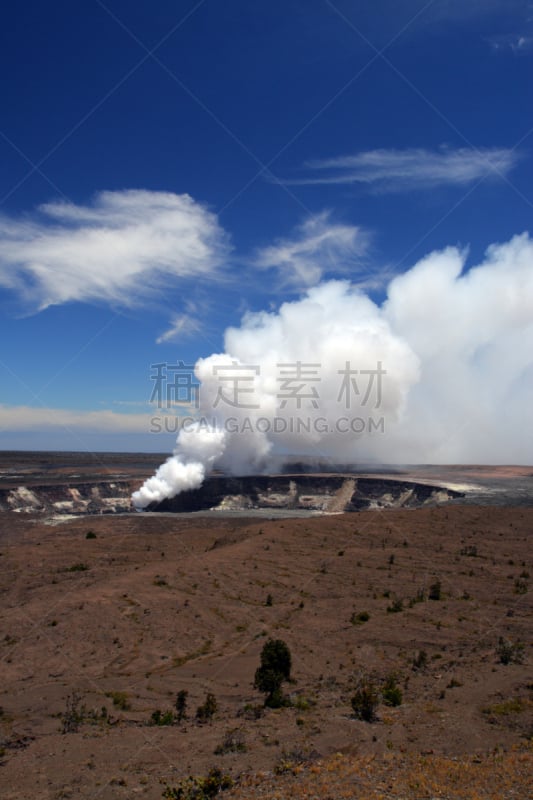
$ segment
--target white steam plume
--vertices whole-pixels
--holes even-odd
[[[193,426],[188,430],[180,431],[174,455],[159,467],[155,475],[146,481],[140,489],[132,495],[133,504],[137,508],[143,508],[154,502],[159,502],[165,498],[173,496],[182,491],[197,488],[201,485],[205,477],[206,472],[223,453],[225,436],[224,431]]]
[[[133,497],[137,508],[200,484],[213,464],[236,474],[264,469],[273,454],[308,455],[348,464],[359,462],[400,463],[532,463],[533,444],[533,243],[525,233],[502,245],[491,245],[482,264],[463,273],[467,253],[451,248],[431,254],[389,284],[387,300],[380,306],[346,281],[331,281],[310,289],[302,299],[283,304],[277,313],[247,313],[239,328],[230,328],[225,335],[225,353],[199,360],[194,371],[201,382],[201,419],[188,433],[180,431],[176,453]]]

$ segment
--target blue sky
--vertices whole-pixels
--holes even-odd
[[[238,325],[246,311],[274,310],[321,280],[340,277],[361,286],[379,304],[390,280],[429,253],[450,246],[469,247],[467,267],[480,262],[487,247],[532,229],[533,119],[533,5],[526,0],[377,0],[289,0],[285,2],[145,0],[33,0],[4,8],[0,37],[0,381],[0,448],[169,451],[174,437],[150,432],[151,364],[186,362],[223,350],[224,329]]]

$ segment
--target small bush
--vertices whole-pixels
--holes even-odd
[[[88,540],[95,539],[97,538],[96,534],[92,531],[88,531],[86,534],[85,538]]]
[[[368,678],[362,678],[359,682],[351,699],[351,704],[353,713],[356,718],[368,722],[375,720],[376,711],[379,701],[379,694],[376,685]]]
[[[288,773],[297,774],[299,769],[302,765],[310,763],[320,756],[317,751],[306,752],[301,747],[295,747],[288,751],[283,748],[278,762],[275,766],[274,771],[276,775],[282,775]]]
[[[448,689],[457,688],[463,686],[462,682],[461,682],[455,678],[452,678],[446,688]]]
[[[264,712],[264,707],[263,705],[247,703],[243,708],[242,711],[238,712],[238,716],[243,716],[247,719],[254,720],[258,720],[263,716]]]
[[[229,775],[223,774],[221,770],[217,768],[211,769],[206,777],[189,777],[180,781],[177,787],[171,787],[167,785],[162,796],[168,800],[209,800],[224,791],[233,787],[234,781]]]
[[[76,692],[74,692],[66,698],[66,710],[60,715],[62,722],[61,734],[66,734],[78,731],[81,724],[87,723],[92,724],[98,724],[107,721],[107,711],[104,706],[100,712],[88,709],[85,705],[81,703],[81,696]]]
[[[473,545],[467,545],[462,548],[461,549],[460,554],[466,556],[473,557],[477,557],[478,553],[477,546]]]
[[[64,572],[76,572],[89,571],[89,566],[85,563],[79,562],[74,564],[69,567],[65,568]]]
[[[107,692],[106,696],[112,699],[113,704],[115,708],[125,711],[130,709],[131,707],[127,693],[123,692]]]
[[[419,603],[424,602],[426,598],[424,589],[419,589],[414,597],[409,600],[409,607],[411,608],[415,605]]]
[[[185,690],[181,690],[177,695],[175,704],[176,712],[176,719],[179,723],[186,718],[186,711],[188,692]]]
[[[214,694],[211,693],[207,693],[204,703],[197,708],[196,713],[196,719],[202,723],[209,722],[218,710],[218,704]]]
[[[404,611],[403,606],[403,602],[402,600],[397,598],[392,603],[392,604],[387,607],[387,613],[396,613]]]
[[[510,640],[500,637],[498,644],[496,648],[496,653],[501,664],[507,665],[510,664],[522,664],[524,657],[524,645],[519,642],[512,643]]]
[[[247,748],[246,745],[244,732],[242,728],[236,728],[229,730],[225,733],[223,741],[215,748],[214,753],[216,755],[220,755],[237,752],[246,752]]]
[[[383,701],[386,705],[394,707],[401,705],[403,699],[403,695],[400,687],[398,686],[396,676],[392,673],[386,679],[381,692]]]
[[[428,658],[426,650],[420,650],[416,655],[413,660],[412,667],[414,671],[420,671],[424,670],[427,666],[428,662]]]
[[[520,577],[520,578],[515,579],[514,584],[514,593],[519,595],[526,594],[528,590],[528,583],[525,579]]]
[[[531,701],[528,701],[521,698],[514,698],[489,706],[482,709],[482,713],[491,716],[507,716],[521,713],[530,707],[531,707]]]
[[[292,706],[296,709],[300,711],[306,711],[310,709],[314,704],[315,706],[315,701],[305,696],[300,694],[293,700]]]
[[[351,624],[356,625],[362,624],[370,619],[370,614],[365,611],[357,613],[353,612],[350,618]]]
[[[174,715],[171,709],[163,712],[159,709],[157,709],[152,713],[149,724],[159,726],[169,726],[174,724]]]
[[[85,707],[81,705],[81,696],[75,692],[71,695],[67,696],[66,703],[66,709],[61,716],[62,720],[62,733],[64,734],[77,731],[84,718]]]
[[[439,579],[430,586],[428,596],[430,600],[438,601],[442,599],[442,594],[441,583]]]

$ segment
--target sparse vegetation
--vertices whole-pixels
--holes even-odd
[[[247,750],[244,731],[242,728],[238,727],[226,731],[222,742],[215,748],[214,753],[216,755],[223,755],[228,753],[243,752]]]
[[[186,717],[186,713],[188,693],[186,690],[180,690],[177,695],[175,704],[176,712],[176,719],[178,723],[182,722]]]
[[[163,712],[159,709],[157,709],[152,713],[149,724],[157,726],[166,726],[173,725],[175,720],[174,713],[170,710]]]
[[[195,777],[191,776],[180,781],[176,787],[171,787],[167,785],[162,796],[168,800],[209,800],[224,791],[233,787],[234,782],[230,775],[225,774],[218,768],[212,768],[209,772],[206,777]]]
[[[428,656],[426,650],[421,650],[414,656],[412,667],[414,671],[422,671],[427,668],[428,660]]]
[[[290,750],[282,750],[279,760],[274,769],[275,775],[281,775],[289,773],[295,775],[297,774],[302,765],[312,762],[319,755],[315,752],[306,752],[302,749],[298,747],[294,747]]]
[[[429,588],[428,598],[434,601],[438,601],[442,599],[442,589],[440,580],[436,580]]]
[[[351,703],[353,714],[357,719],[368,722],[372,722],[375,718],[377,709],[379,702],[379,693],[376,685],[372,679],[367,676],[362,676],[359,680],[351,699]]]
[[[524,645],[520,642],[513,642],[500,636],[496,650],[497,655],[500,663],[504,665],[513,664],[522,664],[524,657]]]
[[[107,692],[106,696],[112,699],[113,704],[115,708],[125,711],[130,709],[131,707],[127,693],[118,691],[113,692]]]
[[[395,707],[401,705],[403,698],[402,691],[397,682],[397,676],[392,672],[386,679],[382,688],[381,693],[384,704],[386,705]]]
[[[107,711],[104,707],[99,711],[89,709],[81,701],[81,694],[74,692],[66,697],[66,710],[59,715],[62,721],[61,734],[77,732],[83,723],[96,724],[107,721]]]
[[[357,613],[353,612],[350,618],[351,625],[358,625],[363,624],[370,619],[370,614],[365,611]]]
[[[410,599],[408,604],[411,609],[416,604],[424,602],[426,598],[425,590],[421,588],[422,589],[418,589],[416,595]]]
[[[90,518],[98,542],[85,541],[87,520],[65,521],[60,529],[31,526],[17,548],[2,547],[4,629],[0,649],[6,667],[0,742],[5,749],[0,768],[4,779],[28,798],[36,791],[58,797],[77,786],[120,792],[119,779],[127,779],[126,795],[160,795],[165,790],[198,799],[211,766],[231,775],[237,785],[215,797],[336,798],[392,793],[422,800],[447,792],[451,797],[506,797],[529,790],[526,768],[531,766],[533,691],[530,687],[527,598],[513,593],[515,579],[531,582],[527,540],[533,519],[529,508],[483,510],[451,504],[448,528],[441,511],[400,512],[382,550],[381,534],[388,515],[358,516],[364,523],[356,540],[350,536],[354,517],[340,516],[289,521],[267,558],[261,547],[278,529],[277,519],[263,521],[266,535],[257,537],[257,521],[213,514],[209,519],[172,517],[162,522],[153,516]],[[291,679],[279,686],[291,708],[265,708],[267,694],[251,688],[263,645],[270,638],[286,641],[292,654]],[[363,668],[378,696],[368,724],[351,706],[359,670]],[[480,764],[503,782],[491,791],[463,786],[461,768],[483,781]],[[201,725],[194,717],[208,690],[215,694],[219,707],[211,722]],[[82,697],[64,725],[69,736],[60,736],[66,696],[77,688]],[[136,764],[132,761],[144,732],[156,747]],[[300,761],[296,751],[316,747],[324,751],[316,764]],[[92,574],[60,574],[58,569],[86,560]],[[429,586],[439,578],[444,596],[440,603],[428,601]],[[54,730],[66,748],[48,746],[41,733]],[[230,542],[213,553],[203,554],[216,534]],[[463,544],[478,541],[479,557],[460,556]],[[159,572],[171,586],[160,591],[150,583]],[[403,614],[385,613],[397,598],[403,598]],[[451,757],[434,773],[432,767],[445,751]],[[115,758],[105,751],[115,740],[121,744]],[[22,613],[35,616],[35,630],[25,624]],[[327,557],[329,574],[319,575],[319,565]],[[333,767],[327,753],[344,752]],[[437,783],[446,773],[458,783]],[[398,557],[390,570],[386,561],[392,552]],[[271,591],[275,608],[264,607]],[[38,687],[26,698],[24,686]],[[408,531],[411,545],[401,548]],[[345,782],[335,782],[343,769]],[[107,719],[99,710],[105,702]]]
[[[212,693],[207,693],[204,703],[199,706],[196,711],[196,718],[198,722],[203,723],[209,722],[217,712],[218,708],[218,704],[215,695]]]
[[[482,713],[490,717],[508,716],[512,715],[519,714],[532,707],[533,704],[531,700],[524,698],[515,697],[498,703],[493,704],[482,709]]]
[[[464,556],[473,557],[477,557],[478,555],[478,551],[477,546],[473,545],[466,545],[460,550],[460,554]]]
[[[396,613],[404,611],[403,603],[403,599],[396,598],[387,608],[387,613]]]

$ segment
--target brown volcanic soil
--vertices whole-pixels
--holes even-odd
[[[0,653],[2,660],[0,782],[2,798],[161,798],[165,784],[176,786],[187,774],[204,775],[215,765],[242,781],[222,797],[259,798],[532,798],[533,677],[531,667],[531,593],[533,508],[451,506],[405,511],[379,511],[286,520],[144,515],[82,517],[55,525],[13,513],[0,515],[1,618]],[[261,649],[268,636],[285,640],[292,651],[294,683],[285,686],[295,705],[253,718],[262,696],[251,685]],[[403,690],[403,705],[393,708],[380,704],[376,721],[369,723],[353,719],[349,700],[362,670],[378,683],[395,671]],[[189,691],[189,719],[178,726],[148,726],[152,711],[171,709],[180,689]],[[523,663],[500,664],[496,651],[500,637],[524,644]],[[61,733],[68,700],[76,693],[85,709],[77,731]],[[199,725],[193,714],[210,690],[220,706],[212,724]],[[214,754],[230,729],[240,728],[245,751]],[[108,693],[126,692],[129,709],[117,709]],[[412,661],[422,649],[427,655],[427,667],[415,671]],[[427,590],[439,579],[443,598],[430,601]],[[351,623],[353,613],[369,612],[368,622]],[[403,600],[403,611],[386,611],[397,600]],[[421,590],[425,600],[409,604]]]

